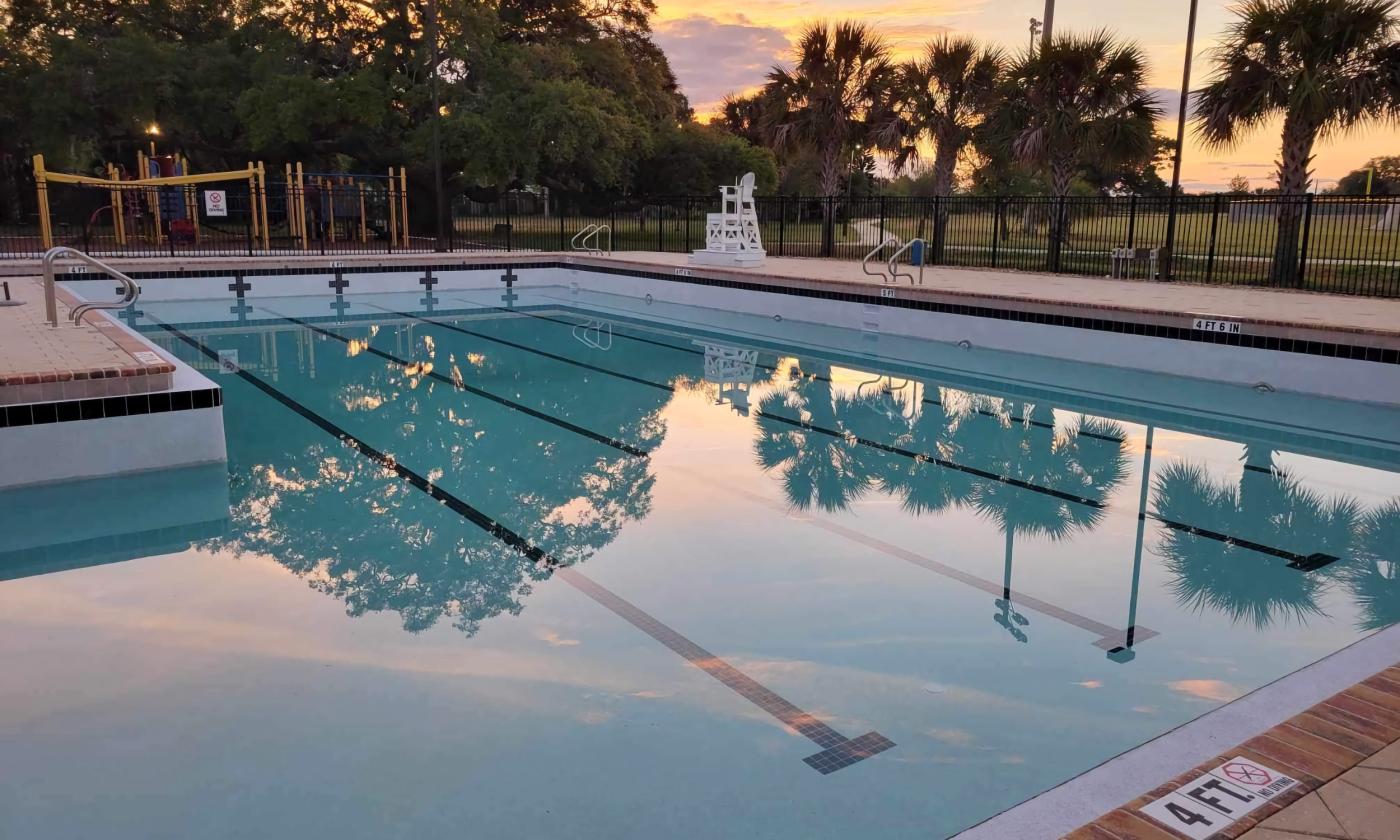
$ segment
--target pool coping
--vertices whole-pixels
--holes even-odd
[[[990,840],[1048,838],[1133,838],[1137,840],[1178,840],[1182,837],[1138,813],[1136,809],[1230,758],[1242,755],[1294,775],[1302,784],[1213,836],[1233,839],[1366,758],[1318,734],[1316,725],[1298,727],[1295,722],[1324,706],[1340,710],[1340,716],[1324,709],[1332,719],[1355,719],[1354,709],[1375,709],[1367,723],[1389,733],[1386,743],[1400,737],[1400,694],[1391,694],[1393,707],[1376,706],[1365,695],[1374,689],[1363,684],[1379,675],[1400,682],[1400,625],[1392,625],[1115,757],[953,836],[959,840]],[[1350,751],[1356,759],[1342,767],[1338,757]]]
[[[1029,272],[1005,272],[954,267],[929,267],[931,278],[926,285],[890,285],[862,275],[859,262],[814,258],[780,258],[781,266],[763,265],[750,269],[684,263],[685,255],[665,252],[587,253],[564,251],[489,251],[468,253],[431,253],[213,257],[112,258],[112,263],[137,278],[244,273],[249,276],[334,271],[349,273],[382,270],[440,269],[558,268],[645,274],[656,279],[705,284],[726,284],[792,294],[849,296],[885,306],[941,307],[964,314],[1021,313],[1023,320],[1067,326],[1085,326],[1085,321],[1103,321],[1129,327],[1122,332],[1171,332],[1171,336],[1236,345],[1242,337],[1269,341],[1268,349],[1288,349],[1320,355],[1342,355],[1337,347],[1376,351],[1348,356],[1356,359],[1400,364],[1400,317],[1393,329],[1318,319],[1315,315],[1281,318],[1209,310],[1205,307],[1150,305],[1137,301],[1080,300],[1068,295],[1018,294],[996,289],[1010,280],[1044,282],[1047,288],[1078,284],[1080,292],[1135,289],[1144,293],[1173,295],[1227,289],[1249,295],[1256,301],[1280,301],[1292,306],[1328,302],[1388,307],[1400,304],[1392,299],[1357,297],[1309,291],[1110,279]],[[1245,335],[1199,331],[1190,324],[1196,317],[1237,322],[1248,331]],[[0,264],[0,276],[36,276],[38,261],[14,261]],[[986,290],[939,287],[938,277],[975,275]],[[814,277],[823,270],[838,268],[847,276]]]

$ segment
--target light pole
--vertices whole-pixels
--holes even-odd
[[[1178,198],[1185,129],[1189,97],[1192,59],[1197,13],[1198,0],[1190,0],[1190,5],[1182,84],[1179,107],[1177,131],[1173,159],[1173,173],[1169,201],[1166,235],[1160,261],[1159,279],[1173,280],[1173,258]]]
[[[435,251],[445,250],[444,215],[445,211],[441,160],[440,133],[441,110],[438,77],[438,69],[441,62],[439,47],[437,0],[428,0],[426,12],[426,33],[430,46],[430,77],[432,117],[432,137],[436,218],[436,238]]]
[[[1036,37],[1041,31],[1041,22],[1033,17],[1029,19],[1029,31],[1030,35],[1028,51],[1028,55],[1033,57],[1035,52],[1035,41]]]

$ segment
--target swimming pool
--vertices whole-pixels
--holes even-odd
[[[143,301],[131,323],[223,387],[229,467],[97,482],[0,499],[10,547],[0,544],[0,742],[9,761],[0,797],[0,833],[24,837],[432,836],[725,837],[948,836],[1400,619],[1400,453],[1393,410],[1055,360],[918,342],[785,320],[748,321],[711,310],[560,289],[480,292],[311,297],[224,301]],[[63,511],[91,503],[120,509],[119,537],[52,532]],[[1315,422],[1347,411],[1347,432]]]

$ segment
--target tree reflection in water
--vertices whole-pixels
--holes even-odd
[[[1342,570],[1342,576],[1359,608],[1358,627],[1363,630],[1381,629],[1400,621],[1400,499],[1392,499],[1366,516],[1359,526],[1355,559]]]
[[[270,556],[319,590],[343,600],[350,615],[390,611],[400,614],[405,630],[420,632],[445,618],[470,636],[492,615],[520,612],[533,583],[549,574],[485,531],[465,521],[372,462],[280,409],[241,411],[228,411],[233,530],[219,545],[235,552]],[[317,380],[299,379],[295,370],[282,370],[281,382],[299,395],[310,388],[333,397],[334,412],[370,443],[415,469],[567,564],[582,562],[613,540],[625,523],[648,514],[654,477],[647,461],[457,391],[450,386],[355,352],[330,354],[321,343]],[[413,345],[412,356],[495,393],[535,395],[534,407],[650,452],[666,435],[661,412],[671,395],[608,377],[562,377],[537,356],[454,340],[451,353],[439,348],[424,334]],[[641,374],[664,382],[678,371],[643,361]],[[246,358],[256,357],[255,335],[218,341],[220,348],[247,341]],[[229,399],[231,407],[259,402]],[[290,340],[286,331],[272,338]]]
[[[1180,462],[1170,464],[1155,478],[1152,507],[1156,517],[1271,547],[1297,548],[1302,553],[1322,552],[1342,559],[1337,563],[1309,573],[1290,568],[1286,561],[1225,540],[1216,539],[1172,527],[1164,528],[1157,550],[1173,578],[1172,589],[1179,603],[1194,609],[1210,609],[1263,630],[1278,619],[1303,622],[1310,616],[1323,614],[1318,600],[1334,574],[1349,565],[1362,516],[1359,504],[1346,497],[1327,498],[1303,485],[1286,470],[1273,465],[1273,452],[1260,444],[1245,444],[1245,464],[1239,482],[1216,481],[1202,465]]]

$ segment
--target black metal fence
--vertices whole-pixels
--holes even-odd
[[[1400,197],[1220,195],[1170,197],[1165,196],[874,198],[762,197],[756,202],[762,237],[770,256],[859,259],[888,237],[924,239],[927,264],[1108,276],[1118,248],[1162,249],[1171,215],[1176,217],[1171,279],[1193,282],[1309,289],[1360,295],[1400,297]],[[511,194],[491,203],[454,199],[439,242],[431,210],[414,209],[410,231],[402,228],[407,201],[387,183],[305,185],[270,183],[264,191],[237,182],[226,186],[226,216],[209,215],[200,187],[110,189],[50,184],[53,241],[101,255],[238,255],[414,251],[569,250],[575,234],[588,224],[608,225],[612,250],[685,252],[704,247],[706,214],[717,210],[718,198],[689,196],[622,202],[583,208],[530,193]],[[36,227],[0,229],[0,256],[38,256],[42,244]],[[123,208],[120,230],[114,220],[117,206]]]

